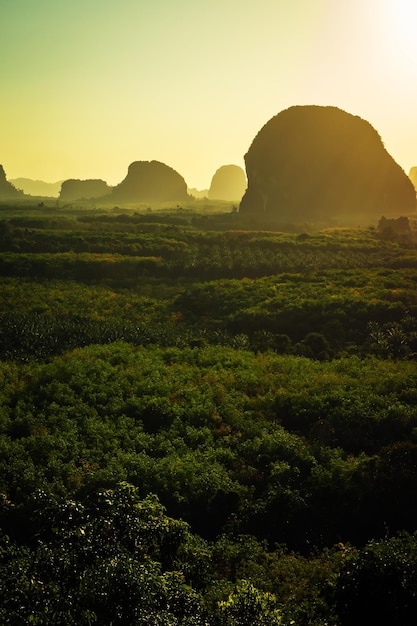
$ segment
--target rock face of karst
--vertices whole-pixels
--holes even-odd
[[[2,165],[0,165],[0,200],[4,200],[17,199],[24,196],[23,192],[15,188],[11,183],[7,181],[6,176],[4,169]]]
[[[100,179],[89,179],[85,180],[69,179],[62,182],[59,198],[64,201],[73,201],[75,200],[100,198],[109,194],[111,189],[106,182]]]
[[[217,170],[213,176],[208,194],[208,199],[213,199],[233,201],[240,201],[246,189],[246,177],[242,168],[236,165],[224,165]]]
[[[417,192],[417,166],[415,166],[411,168],[408,175],[416,190]]]
[[[167,201],[179,201],[188,199],[187,186],[185,181],[181,175],[173,169],[163,163],[156,161],[137,161],[130,164],[126,178],[118,185],[113,189],[111,197],[115,200],[127,202],[150,201],[164,202]]]
[[[367,121],[335,107],[310,106],[295,106],[283,111],[268,121],[255,138],[245,157],[248,187],[240,205],[240,213],[249,215],[268,216],[285,220],[312,219],[330,219],[336,216],[344,216],[356,220],[364,217],[397,216],[413,213],[416,209],[416,194],[410,179],[385,149],[379,134]]]

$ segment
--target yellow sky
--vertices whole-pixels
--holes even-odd
[[[189,187],[208,188],[213,174],[222,164],[244,165],[243,158],[257,132],[273,115],[294,104],[334,105],[366,119],[377,129],[391,155],[407,172],[417,161],[417,3],[413,0],[212,0],[206,3],[193,0],[0,0],[0,160],[9,179],[22,176],[53,182],[64,178],[101,178],[113,185],[123,180],[131,161],[156,159],[170,165],[184,177]]]

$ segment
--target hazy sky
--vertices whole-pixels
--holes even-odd
[[[0,159],[8,179],[23,176],[52,182],[67,178],[101,178],[114,185],[125,177],[128,165],[135,160],[159,160],[173,167],[184,177],[189,187],[207,188],[216,169],[224,164],[244,165],[243,158],[257,132],[273,115],[294,104],[334,105],[369,121],[380,134],[388,151],[407,173],[417,160],[417,0],[204,0],[0,0]]]

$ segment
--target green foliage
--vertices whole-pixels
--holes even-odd
[[[221,619],[220,623],[229,626],[280,626],[282,623],[281,613],[277,607],[277,600],[273,595],[267,592],[261,592],[257,589],[248,581],[242,580],[237,583],[233,592],[229,595],[228,599],[219,603]]]
[[[135,347],[122,342],[101,346],[91,346],[68,353],[45,364],[3,364],[4,388],[0,395],[1,490],[16,503],[22,503],[38,486],[66,496],[125,479],[137,486],[141,494],[157,493],[170,515],[188,520],[194,531],[212,539],[228,527],[303,549],[312,543],[320,545],[340,540],[366,539],[389,524],[393,531],[402,528],[412,529],[413,519],[409,489],[413,490],[414,438],[417,416],[415,405],[416,384],[414,362],[347,359],[323,361],[215,346],[187,348]],[[397,485],[408,458],[410,482],[401,492]],[[397,447],[400,440],[410,440],[409,449]],[[360,514],[366,514],[367,525],[359,525]],[[389,466],[392,478],[385,478]],[[395,463],[386,460],[395,454]]]
[[[1,623],[78,624],[115,623],[215,626],[249,624],[311,625],[365,623],[358,607],[373,588],[386,597],[386,615],[395,623],[408,624],[413,604],[417,447],[417,392],[415,372],[417,345],[416,252],[414,246],[380,240],[372,230],[331,229],[315,233],[251,232],[235,214],[166,208],[160,211],[45,207],[1,207],[0,242],[0,522],[2,530],[0,548]],[[377,608],[365,613],[367,623],[376,623]]]
[[[417,312],[415,272],[417,257],[413,248],[378,240],[373,231],[333,229],[303,236],[278,233],[241,231],[198,231],[182,216],[178,224],[171,223],[175,217],[161,214],[148,224],[140,214],[107,214],[84,215],[71,220],[61,214],[55,218],[16,218],[4,223],[0,239],[0,273],[3,277],[0,313],[4,330],[0,345],[2,358],[24,358],[25,350],[31,358],[44,358],[79,345],[123,339],[133,343],[144,343],[164,337],[166,344],[217,343],[325,358],[353,352],[396,358],[410,358],[416,351],[416,318]],[[311,337],[322,334],[323,351],[311,347]],[[46,315],[45,326],[51,328],[49,338],[40,318]],[[71,326],[71,322],[79,325],[80,337]]]
[[[151,624],[202,624],[201,595],[192,588],[187,561],[193,557],[204,567],[205,552],[203,546],[198,548],[184,523],[168,518],[156,498],[152,496],[140,501],[135,489],[127,484],[121,484],[117,488],[92,494],[85,502],[57,500],[41,492],[35,495],[32,505],[31,521],[37,528],[35,545],[29,548],[16,548],[7,538],[3,538],[1,558],[3,600],[0,610],[1,621],[5,624],[26,623],[53,624]]]
[[[371,541],[361,549],[347,549],[344,561],[337,584],[336,593],[336,604],[341,626],[355,624],[363,626],[373,623],[384,625],[401,624],[401,626],[410,626],[415,623],[417,607],[417,549],[416,536],[405,533],[399,536],[379,541]]]

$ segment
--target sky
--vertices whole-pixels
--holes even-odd
[[[379,133],[387,150],[407,173],[417,162],[417,0],[217,0],[4,0],[0,0],[0,160],[8,179],[26,177],[51,182],[71,178],[101,178],[113,186],[125,178],[129,163],[139,160],[160,160],[179,172],[190,188],[207,189],[215,172],[221,165],[234,164],[244,167],[244,156],[258,132],[270,118],[289,106],[310,104],[335,106],[369,121]]]

